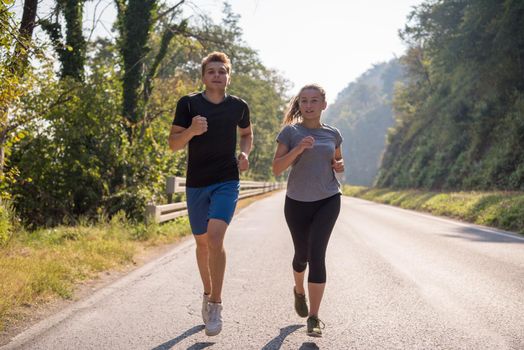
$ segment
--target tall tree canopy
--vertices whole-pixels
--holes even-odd
[[[402,59],[408,73],[408,83],[397,91],[394,103],[396,115],[396,126],[389,132],[387,150],[383,158],[377,185],[382,186],[446,189],[524,189],[524,2],[512,0],[477,0],[463,1],[441,0],[427,2],[417,7],[412,13],[408,24],[400,34],[409,45],[409,49]]]

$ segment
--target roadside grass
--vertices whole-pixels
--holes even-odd
[[[188,217],[183,217],[161,224],[151,224],[135,223],[126,219],[124,213],[119,213],[110,220],[102,218],[99,223],[91,223],[83,219],[75,226],[64,226],[28,232],[18,225],[12,226],[3,231],[8,240],[0,241],[0,333],[11,323],[22,317],[21,309],[45,303],[56,298],[71,299],[74,295],[75,286],[80,282],[95,279],[101,272],[125,267],[135,263],[136,257],[147,248],[172,243],[191,233]],[[261,195],[240,200],[237,206],[237,211],[253,203],[276,192]]]
[[[75,284],[85,280],[96,278],[98,273],[108,270],[121,268],[134,263],[136,255],[148,247],[170,243],[190,233],[188,218],[182,218],[160,225],[155,224],[147,225],[128,222],[123,215],[117,215],[109,221],[95,224],[81,223],[75,226],[65,226],[48,229],[41,229],[31,232],[18,228],[8,241],[0,247],[0,331],[4,330],[10,320],[15,320],[20,315],[16,310],[21,307],[28,307],[42,303],[58,297],[66,299],[72,298]]]
[[[385,204],[397,206],[407,209],[422,211],[437,215],[459,219],[476,224],[489,226],[524,234],[524,192],[504,192],[500,191],[488,192],[430,192],[418,190],[396,190],[343,185],[343,194]]]

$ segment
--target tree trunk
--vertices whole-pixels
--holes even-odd
[[[28,54],[29,46],[35,26],[35,22],[38,4],[38,0],[25,0],[24,3],[22,19],[19,30],[20,34],[20,39],[17,44],[15,50],[16,54],[19,58],[12,67],[14,73],[20,77],[24,75],[25,69],[28,63]]]
[[[38,4],[38,0],[25,0],[24,3],[22,18],[19,30],[18,40],[15,49],[14,57],[19,58],[13,60],[10,66],[11,75],[20,79],[24,76],[28,62],[29,46],[35,26],[35,22]],[[0,107],[0,177],[2,177],[4,172],[5,154],[5,143],[7,139],[8,130],[10,129],[8,117],[9,104],[13,101],[8,101],[5,105]]]
[[[66,46],[72,48],[72,50],[67,49],[63,50],[62,63],[62,77],[70,76],[79,81],[83,81],[84,75],[84,67],[86,51],[86,42],[82,30],[82,25],[83,11],[85,0],[66,0],[64,11],[64,16],[66,20]]]
[[[38,0],[24,0],[24,7],[22,19],[20,27],[20,33],[26,40],[30,40],[35,26],[35,21],[37,12]]]

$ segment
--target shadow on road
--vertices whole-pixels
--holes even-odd
[[[280,329],[280,334],[273,339],[264,346],[261,350],[276,350],[280,349],[286,337],[298,329],[303,327],[303,325],[291,325]]]
[[[320,348],[313,342],[304,342],[299,349],[300,350],[316,350]]]
[[[475,242],[481,242],[504,243],[511,243],[524,244],[524,236],[520,236],[516,234],[514,236],[510,234],[508,235],[496,234],[480,229],[472,227],[462,227],[456,229],[457,234],[440,234],[443,236],[453,238],[458,238]]]
[[[170,350],[175,345],[186,338],[190,336],[203,330],[206,327],[203,325],[199,325],[191,328],[186,331],[177,337],[162,344],[152,349],[153,350]],[[213,344],[214,343],[197,343],[190,347],[191,350],[203,349]]]

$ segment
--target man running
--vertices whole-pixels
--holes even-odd
[[[177,151],[188,145],[188,154],[186,184],[186,195],[190,224],[196,243],[196,252],[197,262],[204,289],[202,308],[202,315],[207,336],[219,335],[222,329],[222,301],[221,296],[226,260],[223,242],[226,230],[233,216],[238,198],[239,186],[239,171],[246,171],[249,167],[248,156],[252,146],[253,134],[250,122],[249,107],[245,101],[235,96],[226,94],[226,89],[230,82],[231,64],[227,55],[221,52],[213,52],[202,60],[202,80],[205,86],[204,91],[183,96],[178,102],[169,138],[170,150]],[[240,152],[236,158],[237,130],[240,137],[239,144]]]

